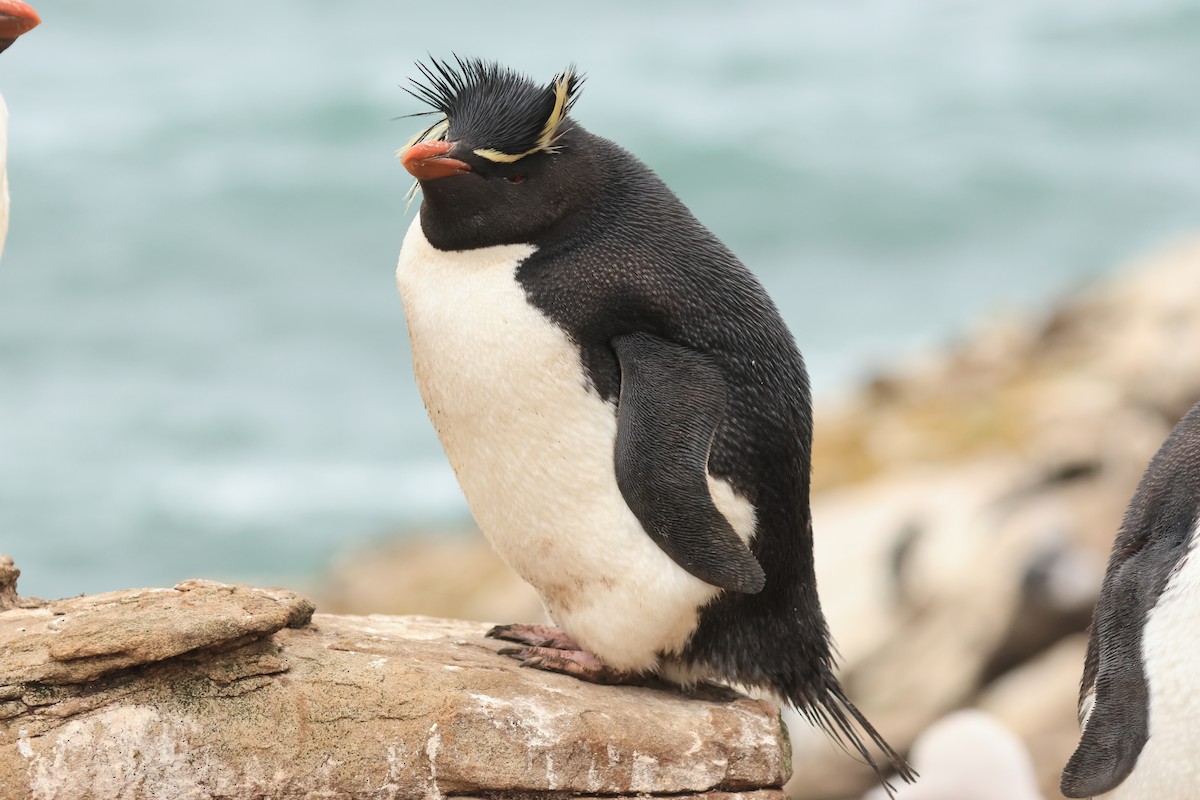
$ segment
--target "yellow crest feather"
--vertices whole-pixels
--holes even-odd
[[[565,115],[569,89],[573,76],[574,69],[573,65],[565,70],[555,81],[555,104],[538,140],[537,149],[547,150],[552,146],[557,130]]]
[[[540,149],[538,146],[523,153],[515,155],[511,154],[507,154],[495,149],[478,149],[472,150],[474,154],[480,157],[496,163],[512,163]]]
[[[554,152],[554,144],[559,128],[566,116],[571,86],[574,79],[575,66],[571,65],[556,78],[554,85],[555,103],[534,146],[525,152],[517,154],[509,154],[492,148],[475,149],[473,154],[496,163],[513,163],[527,156],[540,151]]]

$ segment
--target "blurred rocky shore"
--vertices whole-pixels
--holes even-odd
[[[814,461],[814,510],[818,577],[823,603],[841,654],[844,678],[852,697],[896,747],[906,749],[928,726],[956,709],[975,707],[989,712],[1024,742],[1043,796],[1057,799],[1058,774],[1076,742],[1075,701],[1088,625],[1111,543],[1127,503],[1148,461],[1177,420],[1200,398],[1200,240],[1179,243],[1063,300],[1047,313],[989,323],[938,350],[899,364],[843,396],[818,398]],[[380,546],[344,561],[313,593],[325,612],[423,614],[486,621],[534,620],[543,615],[535,594],[501,563],[478,534],[439,533]],[[871,785],[870,774],[801,723],[791,724],[796,773],[804,784],[788,786],[793,797],[806,799],[858,797]]]

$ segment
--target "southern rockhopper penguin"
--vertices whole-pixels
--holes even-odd
[[[19,0],[0,0],[0,52],[4,51],[14,43],[18,37],[31,30],[40,23],[40,18],[31,6]],[[2,252],[8,229],[9,215],[9,198],[7,176],[7,150],[8,112],[2,98],[0,98],[0,255]]]
[[[1070,798],[1101,797],[1117,800],[1181,800],[1200,797],[1200,557],[1195,551],[1200,528],[1200,407],[1198,403],[1179,423],[1151,461],[1129,505],[1115,540],[1094,616],[1081,685],[1079,709],[1084,733],[1062,776],[1061,793]]]
[[[0,0],[0,53],[5,50],[15,42],[17,38],[40,24],[40,18],[34,9],[26,3],[19,0]]]
[[[707,678],[772,691],[876,767],[866,741],[873,743],[906,781],[914,773],[850,702],[834,674],[832,647],[815,585],[809,498],[812,417],[809,385],[802,358],[775,307],[757,280],[642,162],[614,143],[590,133],[568,117],[582,82],[572,67],[544,87],[501,65],[458,59],[421,65],[411,93],[430,105],[435,121],[401,151],[401,162],[418,181],[424,198],[398,258],[397,279],[409,327],[414,370],[426,407],[477,521],[500,555],[537,590],[556,626],[502,625],[491,634],[523,645],[506,651],[526,664],[594,680],[618,682],[651,672],[682,685]]]

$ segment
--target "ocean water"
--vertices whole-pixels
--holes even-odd
[[[836,390],[905,354],[953,337],[981,315],[1035,308],[1200,225],[1200,6],[1191,0],[951,2],[609,2],[597,11],[474,3],[440,5],[263,0],[220,15],[213,6],[136,0],[111,3],[43,1],[44,24],[0,57],[0,87],[11,110],[12,229],[0,271],[0,545],[24,570],[23,593],[50,596],[172,582],[188,576],[303,584],[341,553],[376,537],[464,521],[468,514],[411,381],[402,310],[393,286],[394,261],[412,214],[403,201],[409,182],[393,155],[416,126],[395,117],[421,109],[400,87],[426,53],[493,57],[546,80],[572,60],[589,76],[574,116],[637,153],[762,277],[805,351],[818,392]]]

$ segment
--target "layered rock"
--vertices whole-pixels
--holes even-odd
[[[687,697],[662,688],[606,687],[527,669],[496,653],[501,643],[483,637],[487,625],[421,617],[314,615],[310,602],[292,592],[190,581],[171,589],[132,590],[41,604],[17,603],[0,613],[0,800],[68,798],[79,800],[159,798],[374,798],[644,796],[779,800],[790,769],[787,741],[775,706],[710,688]]]

